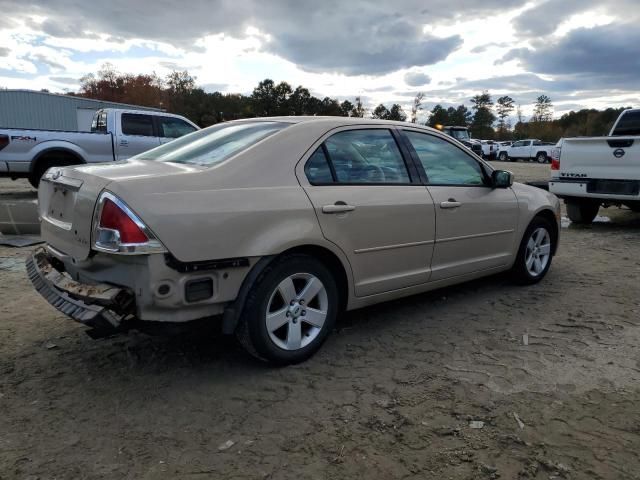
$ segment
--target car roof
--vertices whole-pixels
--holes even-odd
[[[356,117],[328,116],[276,116],[272,117],[258,117],[234,120],[229,123],[264,122],[284,122],[294,124],[311,124],[322,125],[329,128],[333,128],[343,126],[356,125],[391,126],[409,128],[415,128],[427,131],[442,133],[441,131],[424,125],[402,121],[395,121]]]

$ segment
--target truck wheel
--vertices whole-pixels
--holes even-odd
[[[37,189],[41,178],[48,169],[54,167],[62,167],[81,164],[83,163],[81,160],[74,156],[65,152],[58,153],[51,153],[38,159],[31,172],[28,179],[30,184]]]
[[[49,161],[42,161],[37,164],[31,173],[28,179],[33,188],[38,189],[40,180],[44,174],[52,165]]]
[[[578,224],[591,224],[598,212],[600,207],[600,202],[591,200],[579,199],[567,199],[566,202],[567,215],[572,222]]]
[[[498,155],[499,160],[504,162],[509,161],[509,158],[507,153],[505,152],[500,152],[499,157]]]
[[[640,213],[640,203],[629,203],[631,204],[627,204],[627,207],[634,212]]]
[[[539,282],[546,274],[550,267],[555,246],[556,238],[551,223],[545,218],[538,216],[533,219],[525,232],[519,248],[517,257],[511,272],[515,282],[521,284],[531,284]]]
[[[286,256],[267,266],[256,280],[248,295],[243,311],[240,325],[236,334],[239,341],[248,352],[262,360],[281,365],[299,363],[311,357],[320,347],[331,331],[336,319],[339,305],[338,290],[332,272],[318,260],[308,255],[295,254]]]
[[[536,156],[536,160],[537,162],[542,164],[547,163],[547,156],[545,152],[539,152]]]

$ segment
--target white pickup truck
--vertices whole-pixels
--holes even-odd
[[[148,111],[116,109],[101,109],[94,115],[90,132],[77,132],[46,130],[33,130],[6,128],[0,128],[0,177],[19,178],[28,178],[31,184],[36,188],[44,172],[50,167],[99,162],[109,162],[125,159],[197,130],[198,126],[182,116]]]
[[[519,159],[523,159],[528,161],[535,160],[539,163],[548,163],[551,158],[552,149],[554,148],[554,144],[542,142],[541,140],[535,139],[526,139],[513,142],[510,146],[502,147],[501,148],[498,154],[498,159],[502,161],[516,161]]]
[[[549,184],[549,191],[564,199],[566,204],[568,218],[575,223],[591,223],[597,214],[600,206],[625,205],[635,211],[640,211],[640,109],[628,109],[621,113],[608,136],[604,137],[561,138],[552,154],[551,177]]]

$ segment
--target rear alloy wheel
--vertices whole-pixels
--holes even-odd
[[[507,153],[505,152],[501,152],[498,157],[500,161],[507,162],[505,161],[509,161],[509,158]]]
[[[548,220],[541,217],[536,217],[531,223],[526,231],[520,246],[516,260],[513,267],[512,272],[516,281],[521,284],[531,284],[539,282],[546,274],[550,267],[552,259],[552,255],[555,249],[555,239],[551,225]]]
[[[572,222],[578,224],[589,224],[593,222],[600,208],[600,203],[596,201],[581,199],[566,199],[566,205],[567,215]]]
[[[331,273],[324,265],[314,258],[306,255],[293,255],[282,258],[267,268],[257,279],[247,299],[243,313],[243,323],[239,326],[238,337],[245,348],[256,357],[277,364],[293,364],[306,360],[316,352],[333,328],[338,311],[338,296],[336,283]]]
[[[541,152],[537,154],[536,159],[537,162],[542,164],[547,163],[547,157],[546,153],[542,152]]]

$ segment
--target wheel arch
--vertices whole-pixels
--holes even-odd
[[[275,255],[264,256],[255,264],[245,278],[235,299],[224,311],[222,322],[222,330],[224,334],[233,334],[238,325],[247,296],[253,285],[265,268],[274,262],[288,255],[297,254],[309,255],[319,260],[330,269],[336,280],[339,297],[339,311],[346,310],[349,301],[350,281],[349,268],[339,256],[329,248],[314,244],[305,244],[289,248]]]
[[[40,152],[34,157],[31,163],[30,168],[30,173],[32,173],[36,170],[36,166],[40,164],[40,163],[49,159],[64,157],[75,160],[77,160],[77,164],[85,164],[86,162],[84,158],[77,152],[71,149],[63,147],[51,147]]]

